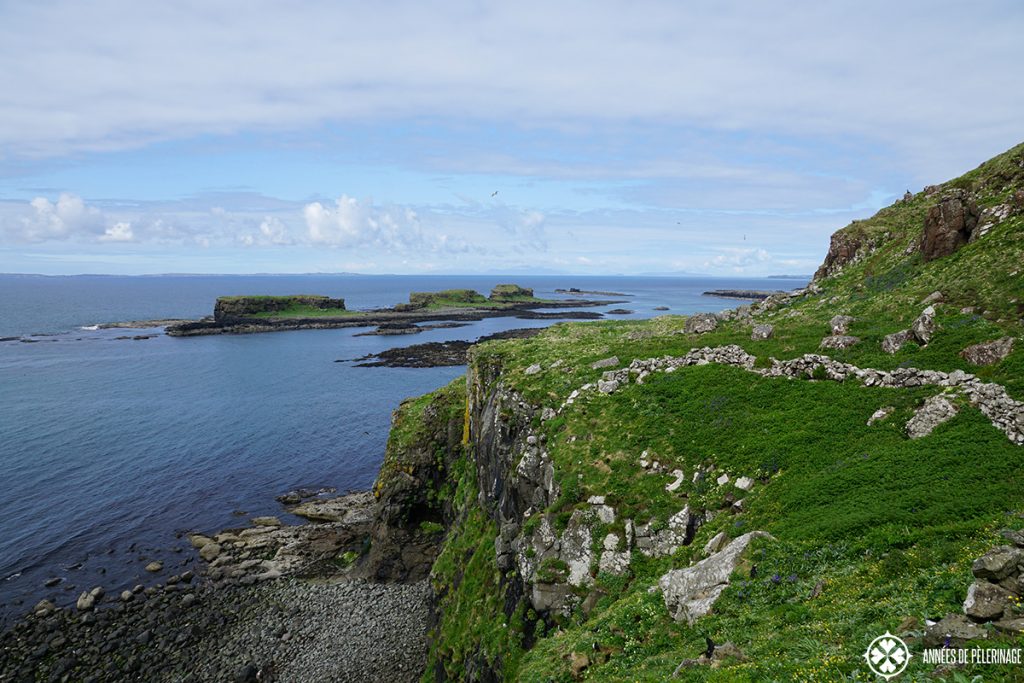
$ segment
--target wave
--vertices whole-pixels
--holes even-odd
[[[98,324],[94,325],[82,326],[78,329],[92,331],[96,331],[100,329],[100,326]]]

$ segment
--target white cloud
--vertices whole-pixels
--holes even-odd
[[[528,126],[578,127],[583,122],[665,122],[718,130],[759,130],[800,136],[862,136],[887,143],[939,165],[938,175],[1018,142],[1024,106],[1024,89],[1014,87],[1024,61],[1019,45],[1024,16],[1018,0],[977,3],[890,2],[822,3],[809,0],[778,6],[750,2],[682,3],[665,0],[635,4],[610,0],[478,4],[473,2],[403,3],[385,9],[372,3],[305,2],[284,4],[254,0],[241,12],[230,2],[133,3],[117,0],[84,3],[61,0],[44,3],[6,3],[0,25],[0,151],[46,155],[138,145],[154,140],[257,129],[296,129],[331,121],[372,121],[418,118],[497,121]],[[955,101],[928,74],[958,84]],[[968,40],[970,50],[949,49]]]
[[[102,215],[98,209],[86,205],[80,197],[64,193],[60,195],[55,203],[44,197],[36,197],[29,202],[31,211],[14,219],[4,220],[0,225],[0,229],[14,241],[39,242],[54,239],[62,239],[79,235],[83,233],[92,234],[102,231]]]
[[[446,235],[436,237],[428,236],[422,228],[417,214],[412,208],[396,206],[378,207],[371,200],[361,201],[343,194],[335,202],[334,207],[326,207],[319,202],[308,203],[303,210],[309,242],[343,248],[370,247],[387,251],[434,250],[448,250],[458,245]]]
[[[99,241],[116,242],[130,242],[134,240],[134,236],[131,223],[124,221],[119,221],[104,231],[104,234],[99,237]]]

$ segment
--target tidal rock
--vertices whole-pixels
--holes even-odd
[[[962,614],[949,614],[941,620],[931,625],[927,629],[923,640],[925,647],[959,647],[968,641],[987,638],[987,631],[968,619]]]
[[[944,396],[937,395],[926,399],[923,405],[907,423],[906,428],[907,435],[912,439],[920,438],[928,435],[938,426],[950,420],[958,414],[958,408]]]
[[[78,610],[83,612],[92,610],[95,604],[95,598],[88,592],[81,593],[76,602],[76,607]]]
[[[774,327],[769,324],[758,324],[753,327],[751,334],[751,339],[757,341],[770,339],[773,335],[774,331]]]
[[[281,526],[281,522],[277,517],[271,516],[261,516],[257,517],[253,517],[251,521],[254,526],[273,527],[277,527]]]
[[[213,540],[210,538],[201,534],[193,534],[189,536],[189,539],[194,548],[198,549],[202,549],[207,544],[213,543]]]
[[[715,330],[718,324],[718,319],[714,314],[706,313],[702,313],[691,316],[687,319],[684,326],[684,333],[692,333],[701,334]]]
[[[921,251],[925,262],[951,254],[969,241],[972,233],[978,223],[980,213],[976,204],[964,190],[957,189],[950,192],[936,205],[930,208],[925,219],[921,244]]]
[[[825,349],[843,349],[848,348],[860,342],[858,337],[846,335],[834,335],[823,338],[820,344],[820,348]]]
[[[980,366],[991,365],[1000,362],[1012,352],[1014,340],[1011,336],[996,340],[977,344],[969,346],[959,353],[969,363]]]
[[[846,315],[835,315],[830,321],[830,326],[832,335],[837,336],[846,335],[849,330],[849,325],[855,321],[853,317]]]
[[[152,573],[160,572],[163,568],[163,563],[160,561],[153,561],[146,565],[145,571]]]
[[[977,581],[969,588],[967,596],[963,604],[963,609],[966,615],[973,620],[979,622],[991,621],[1002,617],[1004,612],[1010,604],[1013,594],[1001,586],[985,581]]]
[[[905,344],[915,339],[914,333],[909,329],[900,331],[884,336],[881,346],[883,351],[890,354],[894,354],[900,350]]]
[[[201,558],[207,562],[211,562],[217,558],[221,553],[222,547],[219,543],[212,542],[201,547],[199,553]]]
[[[659,586],[662,591],[666,607],[674,620],[678,622],[684,621],[691,625],[700,617],[709,613],[714,603],[729,584],[730,576],[739,564],[742,555],[752,541],[757,538],[773,538],[769,533],[755,530],[733,540],[722,550],[687,568],[669,571],[659,579]]]

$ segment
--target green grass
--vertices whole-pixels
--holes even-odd
[[[680,681],[872,681],[861,655],[872,638],[907,621],[912,649],[919,652],[924,621],[962,610],[974,559],[1000,542],[999,528],[1024,526],[1024,452],[970,405],[927,437],[910,441],[903,425],[922,401],[942,388],[872,389],[858,383],[768,378],[736,368],[708,364],[652,376],[643,385],[629,384],[610,396],[588,393],[550,422],[533,424],[544,435],[562,493],[545,512],[561,524],[592,495],[604,495],[617,514],[616,523],[594,527],[595,545],[608,531],[622,532],[625,519],[661,524],[684,506],[721,511],[671,557],[652,559],[635,552],[626,576],[596,575],[590,612],[543,620],[509,594],[516,577],[500,575],[494,561],[495,522],[479,504],[473,453],[460,463],[449,501],[458,514],[433,573],[440,620],[433,635],[427,681],[442,671],[450,679],[468,679],[493,670],[506,680],[570,682],[572,655],[589,657],[582,678],[593,681],[662,681],[704,649],[704,636],[738,644],[747,661],[687,669]],[[736,344],[758,357],[758,367],[818,350],[832,315],[854,315],[850,331],[861,343],[826,355],[861,367],[961,369],[1005,386],[1014,398],[1024,401],[1024,212],[1011,215],[983,238],[926,264],[914,248],[927,212],[949,188],[967,189],[983,209],[1004,203],[1024,184],[1024,144],[928,195],[921,193],[843,229],[876,247],[821,284],[821,294],[803,296],[757,316],[776,327],[772,340],[750,341],[750,323],[731,321],[704,335],[682,334],[685,318],[559,324],[530,339],[482,344],[471,352],[471,376],[500,384],[536,407],[559,407],[570,392],[602,376],[592,362],[616,355],[622,368],[634,359],[684,354],[695,347]],[[711,614],[691,627],[671,621],[659,592],[648,591],[664,572],[699,560],[704,544],[717,532],[732,537],[757,529],[769,531],[777,540],[756,542]],[[932,291],[942,291],[935,336],[927,346],[907,345],[894,356],[881,352],[881,338],[910,325]],[[1013,354],[991,367],[972,367],[958,355],[967,346],[1005,336],[1016,338]],[[1024,679],[1013,667],[968,666],[944,678],[950,681]],[[751,492],[690,479],[697,467],[757,479]],[[688,475],[679,492],[664,489],[672,477],[643,472],[637,461],[644,450],[670,470],[679,467]],[[916,657],[900,681],[933,680],[934,668]],[[1021,646],[989,628],[988,647]],[[884,405],[895,409],[887,419],[868,427],[868,416]],[[540,572],[555,581],[565,568],[549,561]],[[744,498],[742,514],[727,509],[734,498]],[[524,370],[536,363],[542,370],[529,376]],[[540,514],[523,524],[529,534]]]
[[[297,305],[277,311],[271,311],[249,314],[245,317],[268,319],[309,318],[330,318],[357,317],[366,315],[364,312],[341,309],[324,309],[306,305]]]

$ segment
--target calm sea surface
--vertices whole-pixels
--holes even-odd
[[[57,277],[0,275],[0,337],[17,337],[0,344],[0,624],[45,598],[67,605],[83,590],[102,584],[110,593],[147,580],[144,565],[160,558],[171,573],[195,562],[182,531],[211,531],[245,523],[247,516],[282,513],[273,496],[300,487],[336,487],[340,492],[370,488],[381,462],[391,414],[403,398],[423,394],[463,374],[464,368],[358,368],[349,362],[334,362],[413,343],[476,338],[508,328],[546,326],[552,322],[497,318],[404,337],[353,336],[362,330],[316,330],[234,336],[170,338],[155,330],[92,330],[87,327],[104,322],[208,315],[217,295],[311,293],[345,298],[350,309],[380,307],[405,301],[410,291],[466,287],[487,293],[494,284],[512,281],[535,288],[538,296],[555,298],[554,288],[609,290],[631,294],[621,306],[636,311],[631,317],[652,317],[654,306],[668,306],[673,314],[721,310],[740,302],[700,296],[708,288],[793,289],[804,280],[755,279],[427,276],[91,276]],[[158,337],[137,341],[116,337],[158,333]],[[62,578],[58,586],[43,587],[49,578]]]

